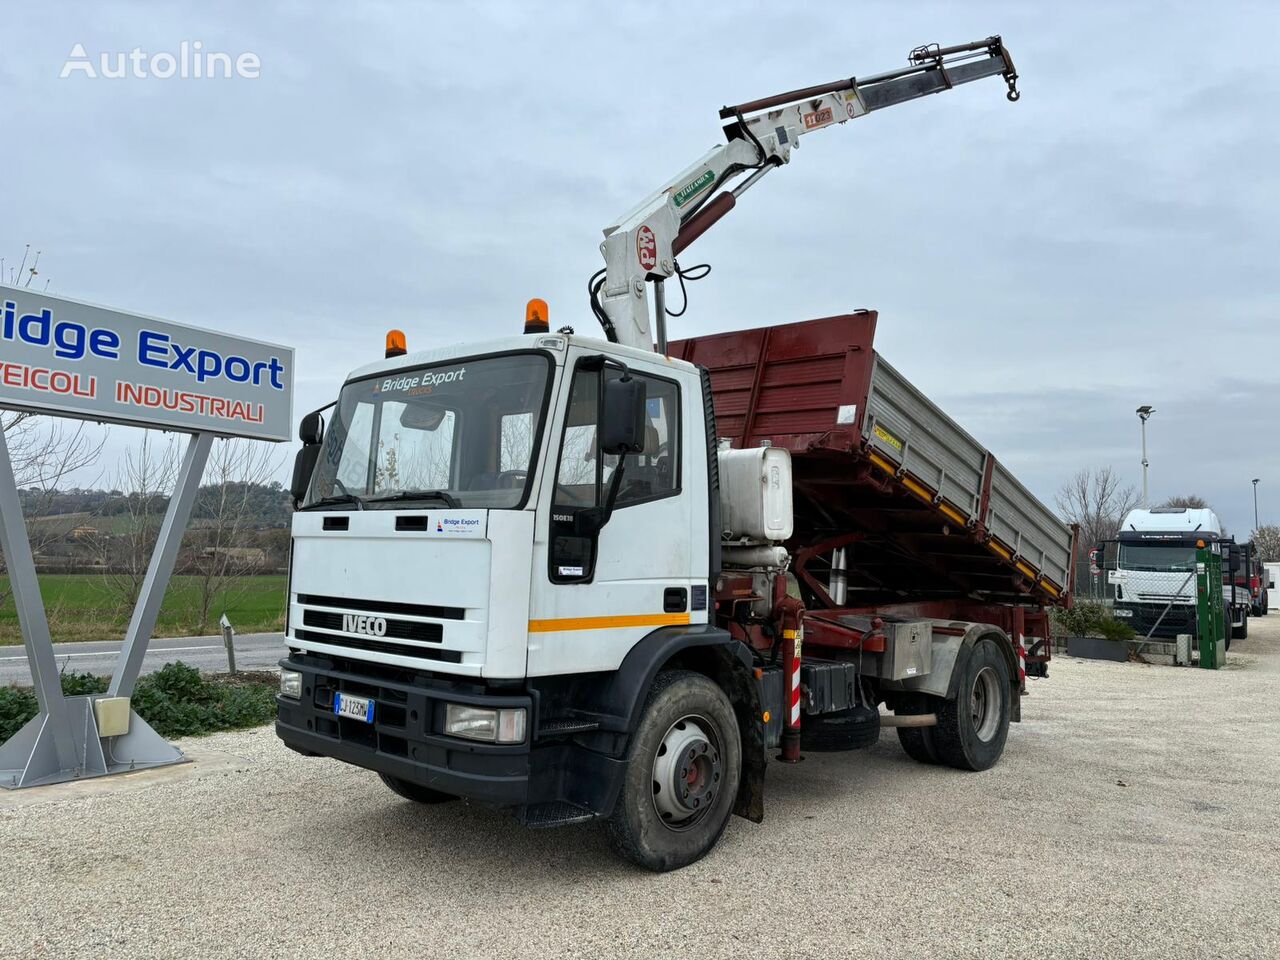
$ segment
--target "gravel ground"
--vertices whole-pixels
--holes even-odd
[[[267,728],[186,742],[197,764],[99,783],[0,795],[0,856],[7,888],[0,902],[0,957],[522,957],[539,956],[844,957],[1280,957],[1280,950],[1280,617],[1279,613],[1252,623],[1253,637],[1235,647],[1223,672],[1057,659],[1050,680],[1035,682],[1001,764],[983,775],[917,766],[904,756],[891,733],[867,754],[813,756],[795,768],[771,768],[765,824],[734,820],[713,855],[674,875],[649,875],[614,861],[595,827],[529,832],[500,815],[459,804],[423,809],[401,800],[364,771],[289,754]]]

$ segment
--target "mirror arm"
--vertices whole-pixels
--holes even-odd
[[[625,456],[619,456],[617,465],[611,478],[609,490],[604,506],[604,511],[601,523],[601,527],[607,524],[611,518],[617,498],[619,494],[625,466]]]
[[[574,531],[578,536],[594,536],[610,521],[620,489],[625,458],[619,458],[619,463],[611,478],[608,492],[603,505],[580,510],[575,516]]]

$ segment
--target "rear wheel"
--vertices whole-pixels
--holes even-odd
[[[654,872],[676,869],[700,859],[715,845],[727,825],[738,789],[741,764],[741,747],[736,716],[724,692],[706,676],[687,671],[669,671],[659,674],[650,689],[644,711],[629,748],[622,789],[611,817],[606,822],[606,832],[615,853]]]
[[[988,637],[980,640],[970,650],[961,667],[956,699],[938,702],[938,724],[933,729],[936,752],[940,761],[956,768],[977,771],[988,769],[998,761],[1006,741],[1010,719],[1012,689],[1008,664],[995,639]]]
[[[456,796],[432,789],[392,775],[380,773],[379,777],[396,794],[406,799],[423,804],[437,804],[457,800]]]
[[[897,732],[900,743],[906,753],[913,759],[922,764],[933,765],[939,762],[934,736],[934,727],[898,727]],[[922,694],[911,694],[899,700],[894,712],[898,716],[913,716],[937,712],[938,698]]]

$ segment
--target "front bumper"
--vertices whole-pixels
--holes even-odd
[[[1118,618],[1130,626],[1139,637],[1151,636],[1155,638],[1171,640],[1182,634],[1196,635],[1196,605],[1181,603],[1169,604],[1165,613],[1166,603],[1142,603],[1117,601],[1113,613],[1123,610],[1131,611],[1131,616]]]
[[[299,700],[277,696],[276,733],[285,744],[300,753],[330,757],[449,794],[499,807],[514,808],[520,820],[540,805],[566,803],[597,816],[611,813],[621,776],[622,761],[588,749],[564,737],[539,740],[538,695],[519,689],[494,691],[475,681],[404,677],[394,679],[367,673],[351,663],[341,668],[319,658],[296,654],[281,662],[281,667],[302,673],[303,697]],[[524,707],[528,712],[526,741],[522,744],[491,744],[443,735],[445,703],[461,703],[487,707]],[[333,715],[333,698],[336,691],[377,700],[373,724]]]

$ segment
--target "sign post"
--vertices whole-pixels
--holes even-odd
[[[238,437],[278,442],[289,439],[292,414],[293,353],[292,349],[25,290],[0,285],[0,407],[51,415],[182,432],[191,436],[106,696],[64,698],[7,442],[0,432],[0,537],[40,712],[0,748],[0,787],[19,788],[91,777],[184,761],[183,754],[153,731],[129,705],[215,437]]]

